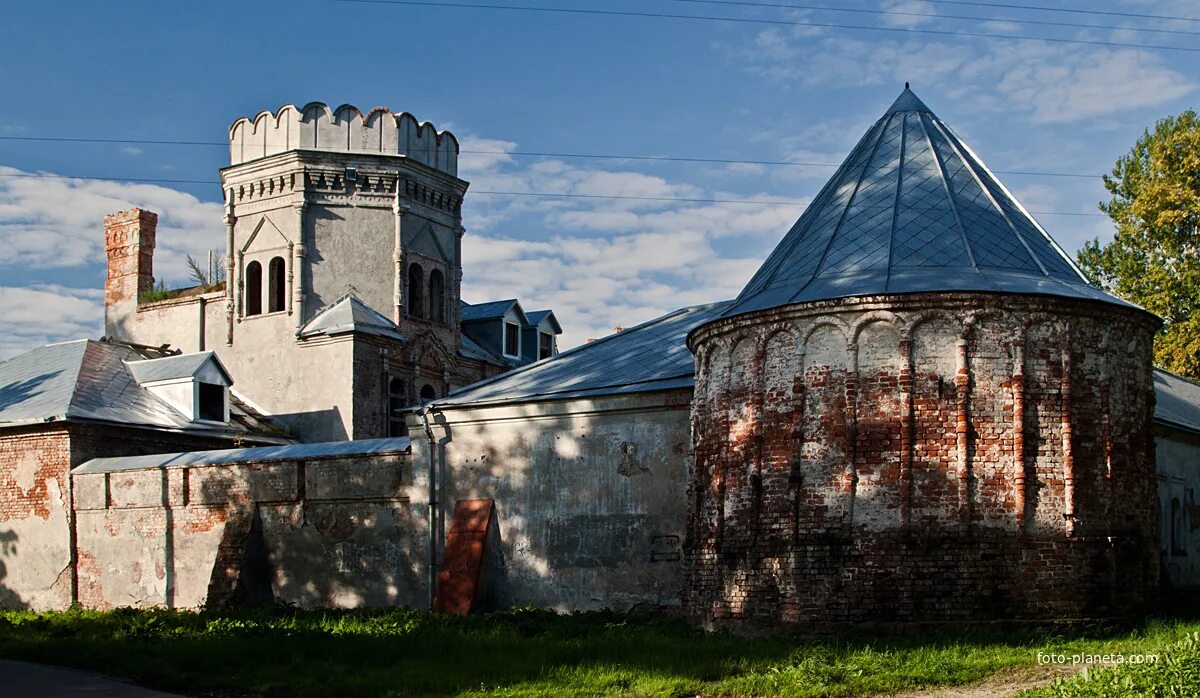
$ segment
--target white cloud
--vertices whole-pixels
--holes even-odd
[[[1167,103],[1194,92],[1199,87],[1195,79],[1166,65],[1160,56],[1140,50],[1043,43],[983,40],[958,41],[917,38],[868,40],[840,34],[825,33],[822,37],[803,36],[773,27],[760,32],[748,46],[728,49],[753,73],[783,84],[795,83],[811,87],[835,85],[839,87],[911,83],[917,87],[936,84],[959,105],[978,112],[1007,113],[1026,117],[1034,123],[1073,123]]]
[[[83,338],[94,338],[102,335],[103,315],[103,288],[89,289],[70,288],[57,285],[40,285],[28,287],[0,287],[0,361],[48,343]]]
[[[882,23],[887,26],[907,28],[920,26],[936,21],[936,10],[933,5],[922,0],[897,0],[882,3],[882,9],[895,12],[898,14],[881,15]]]
[[[0,166],[0,238],[5,242],[0,248],[0,266],[18,266],[37,269],[92,265],[104,259],[103,216],[137,206],[159,213],[159,223],[154,266],[157,278],[166,280],[169,285],[184,285],[187,281],[185,255],[202,256],[210,249],[224,249],[221,204],[201,201],[189,194],[158,185],[37,176],[14,168]]]

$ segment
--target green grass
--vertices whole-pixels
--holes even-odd
[[[997,673],[1034,669],[1039,651],[1069,654],[1165,652],[1170,646],[1191,653],[1192,663],[1136,679],[1149,685],[1195,674],[1195,640],[1188,650],[1184,639],[1200,630],[1198,621],[1156,621],[1137,631],[1100,631],[1071,635],[1027,633],[941,635],[921,638],[845,638],[833,640],[751,639],[699,632],[678,622],[638,620],[610,613],[560,615],[532,608],[472,617],[434,616],[411,610],[309,611],[280,608],[219,613],[154,610],[136,611],[0,612],[0,656],[98,669],[164,688],[210,695],[321,696],[497,695],[514,696],[680,696],[694,694],[736,696],[842,696],[879,694],[924,687],[975,683]],[[1073,684],[1063,684],[1042,695],[1090,696],[1122,693],[1071,692]]]

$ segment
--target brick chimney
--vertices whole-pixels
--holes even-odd
[[[157,222],[157,213],[136,208],[108,215],[104,219],[105,245],[108,263],[105,290],[105,331],[107,336],[118,339],[128,339],[125,326],[135,314],[139,295],[152,290],[154,285],[152,266]]]

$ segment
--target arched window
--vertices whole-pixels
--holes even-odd
[[[387,416],[388,433],[389,437],[407,436],[407,430],[404,418],[398,412],[409,403],[407,385],[402,379],[393,377],[388,380],[388,408],[389,412]]]
[[[421,388],[420,397],[423,401],[436,399],[437,395],[435,389],[432,385],[426,384]]]
[[[246,266],[245,275],[245,315],[251,316],[262,314],[262,268],[260,262],[252,261]]]
[[[434,269],[430,274],[429,289],[430,319],[439,322],[445,322],[444,303],[445,286],[443,274],[440,270]]]
[[[268,312],[279,312],[285,310],[285,265],[282,257],[275,257],[269,262],[268,271]]]
[[[424,275],[421,266],[417,264],[413,264],[409,266],[408,281],[408,313],[411,317],[424,318]]]

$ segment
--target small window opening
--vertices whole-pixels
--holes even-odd
[[[402,379],[393,377],[388,382],[388,408],[389,412],[387,416],[388,430],[388,435],[392,437],[407,436],[407,428],[404,418],[398,412],[409,404],[407,385]]]
[[[262,313],[262,268],[260,262],[252,261],[246,266],[245,277],[245,315],[254,316]]]
[[[198,418],[202,420],[220,422],[225,422],[225,387],[220,385],[200,382],[198,383],[199,403]]]
[[[437,395],[435,389],[432,385],[426,384],[421,388],[420,394],[421,400],[431,400],[436,399]]]
[[[413,264],[409,267],[408,280],[408,312],[411,317],[420,318],[424,318],[424,274],[420,265]]]
[[[554,339],[552,334],[541,332],[539,334],[539,348],[538,359],[544,359],[553,356],[554,352]]]
[[[509,356],[519,356],[520,344],[520,332],[518,324],[505,322],[505,334],[504,353]]]
[[[429,291],[430,319],[439,322],[445,322],[444,311],[444,299],[445,289],[444,276],[440,270],[436,269],[430,272]]]
[[[285,308],[285,264],[282,257],[275,257],[269,262],[268,271],[268,312],[282,312]]]

